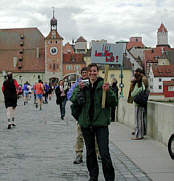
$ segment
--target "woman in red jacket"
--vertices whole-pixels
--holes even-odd
[[[14,122],[15,116],[15,111],[17,104],[17,89],[19,86],[16,80],[12,78],[12,73],[10,72],[8,72],[7,76],[7,80],[4,81],[2,86],[2,90],[4,95],[5,106],[7,110],[8,125],[8,129],[11,129],[12,126],[16,126]]]

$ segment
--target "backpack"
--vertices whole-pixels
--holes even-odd
[[[78,120],[80,114],[82,109],[82,106],[78,105],[79,104],[72,103],[70,107],[71,109],[71,113],[73,117],[77,120]]]
[[[140,92],[135,96],[134,97],[133,99],[135,103],[142,107],[146,107],[149,95],[149,91],[145,90],[143,90]]]

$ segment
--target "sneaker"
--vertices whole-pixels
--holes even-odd
[[[79,164],[83,162],[82,156],[78,155],[77,156],[73,163],[75,164]]]
[[[15,127],[17,125],[15,123],[11,123],[13,124],[11,125]]]
[[[139,138],[135,137],[132,137],[131,140],[141,140],[145,138],[143,137]]]
[[[61,119],[64,120],[64,116],[61,116]]]
[[[8,127],[8,129],[11,129],[11,124],[9,124]]]

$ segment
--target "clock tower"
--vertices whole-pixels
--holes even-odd
[[[46,38],[45,39],[45,77],[46,81],[54,80],[58,79],[58,80],[62,79],[62,74],[63,50],[63,38],[58,34],[57,29],[57,20],[54,16],[54,8],[53,10],[53,17],[50,21],[50,32]]]

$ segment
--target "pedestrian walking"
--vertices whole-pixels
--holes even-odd
[[[132,139],[133,140],[140,140],[144,138],[144,107],[134,102],[135,106],[135,132],[132,133],[135,135]],[[134,97],[140,93],[141,91],[145,90],[145,87],[143,82],[142,81],[142,77],[141,72],[143,71],[139,68],[137,68],[134,75],[135,77],[131,84],[130,90],[131,94],[131,96],[134,100]]]
[[[17,82],[12,76],[12,72],[8,72],[7,76],[7,80],[4,81],[2,87],[2,91],[4,95],[4,99],[5,103],[6,111],[8,122],[8,129],[11,129],[12,126],[16,126],[15,121],[14,123],[15,117],[15,112],[17,104],[17,89],[19,86]]]
[[[47,104],[48,104],[48,99],[49,85],[48,86],[47,82],[45,82],[44,87],[45,94],[44,95],[45,98],[44,103]]]
[[[29,96],[29,86],[28,88],[29,83],[27,80],[24,84],[23,88],[24,98],[24,104],[25,106],[28,102]]]
[[[64,89],[64,83],[62,79],[61,81],[60,79],[59,84],[56,88],[55,90],[56,98],[56,104],[60,106],[61,119],[64,120],[65,114],[65,109],[67,98],[66,99],[67,90]]]
[[[48,98],[50,101],[53,93],[53,91],[52,84],[50,82],[49,84],[48,97]]]
[[[77,121],[77,134],[75,146],[76,157],[74,161],[72,162],[75,164],[79,164],[83,162],[83,153],[84,145],[84,141],[80,126]],[[87,69],[87,67],[83,67],[81,70],[81,77],[78,79],[76,81],[72,86],[67,93],[67,98],[69,101],[71,97],[74,89],[78,84],[81,80],[87,80],[89,81]],[[95,138],[96,152],[98,160],[101,160],[100,154],[99,153],[98,146]]]
[[[104,175],[106,181],[115,181],[115,174],[110,155],[109,150],[109,133],[108,126],[111,122],[110,117],[111,111],[110,113],[111,107],[115,107],[117,104],[116,96],[115,95],[108,83],[104,83],[103,78],[98,77],[99,71],[98,65],[93,63],[88,66],[88,74],[90,81],[87,87],[82,81],[74,90],[71,99],[72,103],[80,106],[81,110],[77,109],[79,113],[78,123],[79,123],[85,142],[87,154],[87,166],[89,173],[90,178],[89,181],[98,181],[99,168],[98,165],[95,147],[95,137],[96,137],[102,162],[102,166]],[[104,89],[106,92],[106,107],[102,109],[102,93]],[[74,108],[74,112],[76,111]]]
[[[38,83],[36,81],[32,88],[34,96],[34,104],[36,104],[36,86],[34,86]]]
[[[43,96],[44,92],[44,88],[42,80],[39,80],[38,83],[36,83],[34,87],[36,92],[36,109],[38,108],[38,104],[41,111],[42,110]]]
[[[118,101],[118,90],[117,81],[114,77],[112,85],[112,89],[116,96],[116,97]],[[111,108],[111,121],[114,122],[115,120],[115,112],[117,111],[116,117],[117,115],[118,117],[118,111],[117,106],[119,105],[116,106]],[[117,120],[118,122],[118,119]]]

